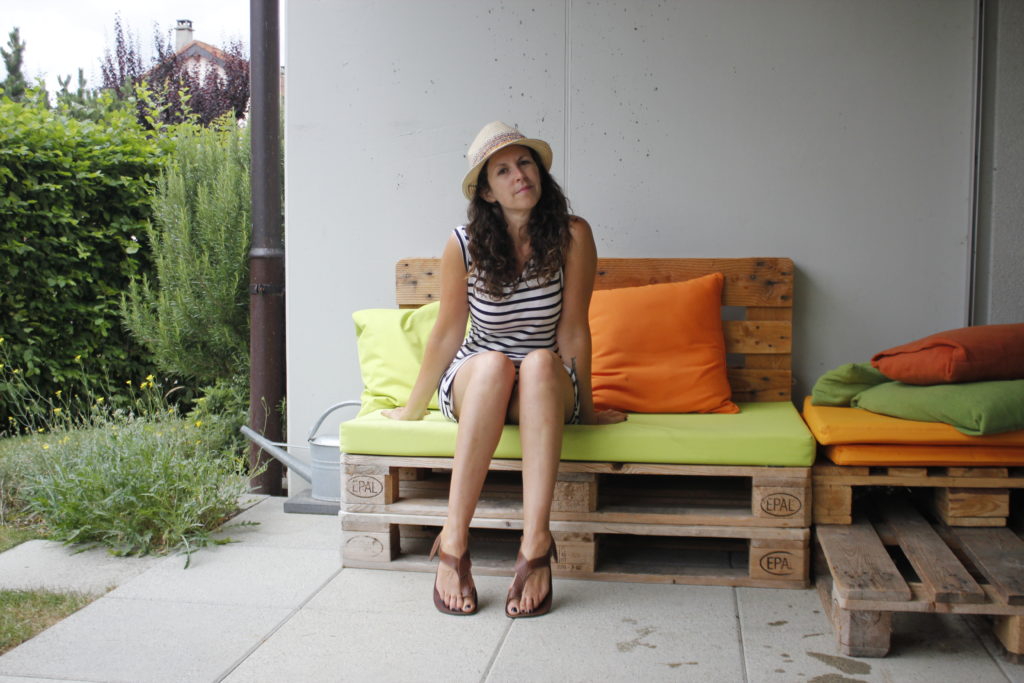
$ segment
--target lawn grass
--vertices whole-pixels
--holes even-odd
[[[25,527],[16,527],[0,525],[0,553],[16,546],[25,541],[46,538],[40,527],[27,526]]]
[[[12,649],[92,602],[98,596],[76,593],[56,593],[42,590],[28,591],[14,591],[2,590],[0,594],[0,655]]]

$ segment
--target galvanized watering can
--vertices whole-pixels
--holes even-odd
[[[307,464],[297,459],[281,447],[288,448],[287,444],[272,442],[246,425],[241,427],[241,432],[248,438],[285,465],[293,472],[311,484],[311,496],[316,500],[332,502],[340,502],[341,496],[339,439],[337,435],[329,436],[317,436],[317,432],[324,421],[331,413],[343,407],[360,406],[360,401],[345,401],[333,405],[321,414],[312,427],[307,438],[308,448],[311,455],[311,464]]]

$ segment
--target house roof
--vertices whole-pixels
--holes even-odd
[[[184,58],[198,57],[212,61],[220,66],[224,66],[228,59],[228,55],[223,51],[216,47],[201,41],[193,40],[188,43],[180,50],[176,53],[179,57]]]

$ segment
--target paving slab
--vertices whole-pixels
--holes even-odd
[[[491,683],[533,680],[586,681],[627,679],[649,681],[712,680],[743,681],[743,671],[733,589],[729,587],[610,583],[560,580],[554,581],[555,608],[543,618],[515,620],[486,680]]]
[[[214,681],[230,670],[262,639],[294,612],[288,609],[121,599],[104,597],[0,657],[0,675],[111,682],[119,681],[146,682]]]
[[[193,554],[190,567],[185,570],[181,558],[168,558],[110,593],[112,598],[160,600],[211,604],[295,608],[302,604],[341,569],[337,552],[332,550],[263,547],[252,544],[239,543],[202,549]]]
[[[96,595],[102,594],[138,576],[164,559],[153,557],[115,557],[102,548],[80,551],[56,542],[41,540],[31,540],[20,544],[0,554],[0,589],[11,590],[26,590],[43,589],[62,592],[75,592]]]
[[[511,624],[503,614],[503,601],[509,582],[507,577],[475,576],[480,602],[480,613],[464,618],[438,614],[431,599],[434,574],[372,570],[344,569],[225,680],[230,682],[298,680],[309,681],[364,680],[385,681],[435,680],[480,681]],[[457,648],[438,647],[443,643],[459,643]]]
[[[906,681],[966,680],[976,683],[1007,680],[1002,669],[963,618],[957,615],[895,614],[891,653],[886,658],[855,658],[843,656],[838,651],[832,626],[825,615],[816,590],[791,591],[739,588],[737,594],[747,672],[749,682],[809,680]]]
[[[334,550],[339,554],[338,564],[340,568],[340,554],[341,540],[340,521],[337,516],[294,514],[285,513],[283,509],[286,499],[282,497],[265,497],[243,502],[246,509],[229,523],[227,528],[215,535],[219,538],[228,537],[246,545],[268,547]],[[239,526],[238,523],[257,522],[251,526]]]

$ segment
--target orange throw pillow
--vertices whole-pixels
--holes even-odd
[[[925,385],[976,381],[1024,379],[1024,323],[967,327],[938,333],[876,354],[871,361],[872,365],[888,378],[910,384]]]
[[[726,372],[725,346],[721,320],[721,295],[724,278],[720,272],[687,281],[598,291],[594,292],[589,314],[592,338],[592,378],[595,407],[645,413],[736,413],[740,410],[731,400],[731,391]]]

